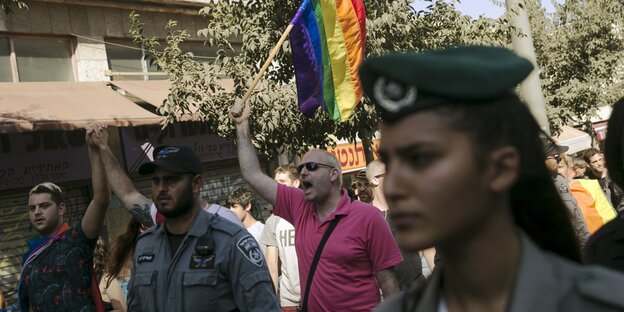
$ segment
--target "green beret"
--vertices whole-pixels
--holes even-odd
[[[395,121],[413,112],[451,102],[480,103],[504,97],[512,93],[515,86],[527,77],[533,69],[532,63],[505,48],[480,46],[466,46],[420,53],[392,54],[366,59],[360,68],[360,76],[365,93],[369,96],[379,110],[384,121]]]

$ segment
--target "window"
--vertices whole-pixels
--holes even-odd
[[[159,80],[168,79],[168,76],[162,74],[163,72],[159,70],[155,64],[150,66],[144,56],[144,50],[129,39],[116,39],[110,38],[106,40],[106,51],[108,60],[109,68],[114,74],[120,74],[111,76],[111,80]],[[216,54],[216,50],[208,47],[201,42],[185,42],[180,44],[180,46],[183,52],[192,52],[196,59],[202,62],[210,62]],[[156,75],[150,73],[160,73]],[[164,41],[161,45],[165,45]]]
[[[72,57],[73,51],[70,38],[46,38],[11,36],[0,37],[0,81],[5,82],[33,82],[56,81],[74,81],[74,73]]]
[[[135,44],[130,40],[116,39],[107,39],[105,45],[109,69],[114,72],[119,73],[129,73],[138,74],[146,72],[146,63],[143,59],[143,55],[144,53],[140,47]],[[120,76],[112,76],[111,80],[148,80],[148,76],[144,75],[124,75]]]

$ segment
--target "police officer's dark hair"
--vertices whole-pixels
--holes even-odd
[[[484,166],[490,152],[504,146],[513,146],[520,155],[520,165],[518,178],[510,192],[512,214],[515,222],[534,241],[543,249],[550,251],[580,263],[581,255],[578,241],[573,228],[568,211],[562,201],[544,164],[545,154],[539,136],[541,130],[527,108],[514,93],[503,98],[486,103],[450,104],[431,109],[449,122],[450,127],[468,135],[474,144],[474,154],[479,166]]]
[[[622,149],[624,148],[622,145],[624,133],[624,96],[614,104],[611,116],[608,122],[607,135],[605,145],[605,160],[609,175],[612,181],[620,188],[624,188],[624,165]]]

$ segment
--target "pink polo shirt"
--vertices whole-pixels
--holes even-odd
[[[351,202],[344,189],[337,209],[321,223],[317,219],[314,205],[310,202],[305,201],[303,191],[299,189],[279,185],[273,213],[292,223],[296,230],[295,245],[298,257],[302,296],[304,295],[307,280],[311,264],[318,246],[330,222],[338,215],[343,215],[326,244],[317,267],[311,287],[308,310],[313,312],[322,311],[371,311],[380,301],[380,292],[374,274],[379,271],[390,268],[402,262],[403,259],[387,223],[378,209],[371,205],[356,201]]]

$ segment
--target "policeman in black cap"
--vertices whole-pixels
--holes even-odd
[[[534,68],[529,61],[504,48],[474,46],[451,48],[420,53],[394,54],[371,58],[365,61],[360,69],[360,76],[365,93],[371,98],[382,118],[379,156],[386,166],[384,189],[399,245],[408,250],[417,251],[435,246],[445,264],[435,271],[425,285],[384,301],[375,311],[623,311],[624,297],[618,294],[624,287],[624,277],[600,268],[580,266],[580,250],[568,213],[544,165],[545,156],[539,137],[539,126],[513,90]]]
[[[552,177],[554,184],[569,212],[570,216],[575,232],[580,244],[581,249],[584,248],[590,236],[589,231],[581,210],[576,200],[572,195],[567,178],[557,172],[558,164],[561,160],[561,155],[570,149],[566,146],[557,145],[553,140],[544,134],[542,140],[546,157],[545,164]]]
[[[166,217],[165,222],[149,229],[139,237],[134,253],[132,278],[129,284],[128,311],[279,311],[278,303],[264,258],[257,243],[246,230],[218,216],[204,211],[201,207],[198,194],[203,184],[200,159],[188,148],[171,146],[158,151],[154,161],[143,164],[139,169],[141,175],[151,174],[153,200],[159,212]]]

